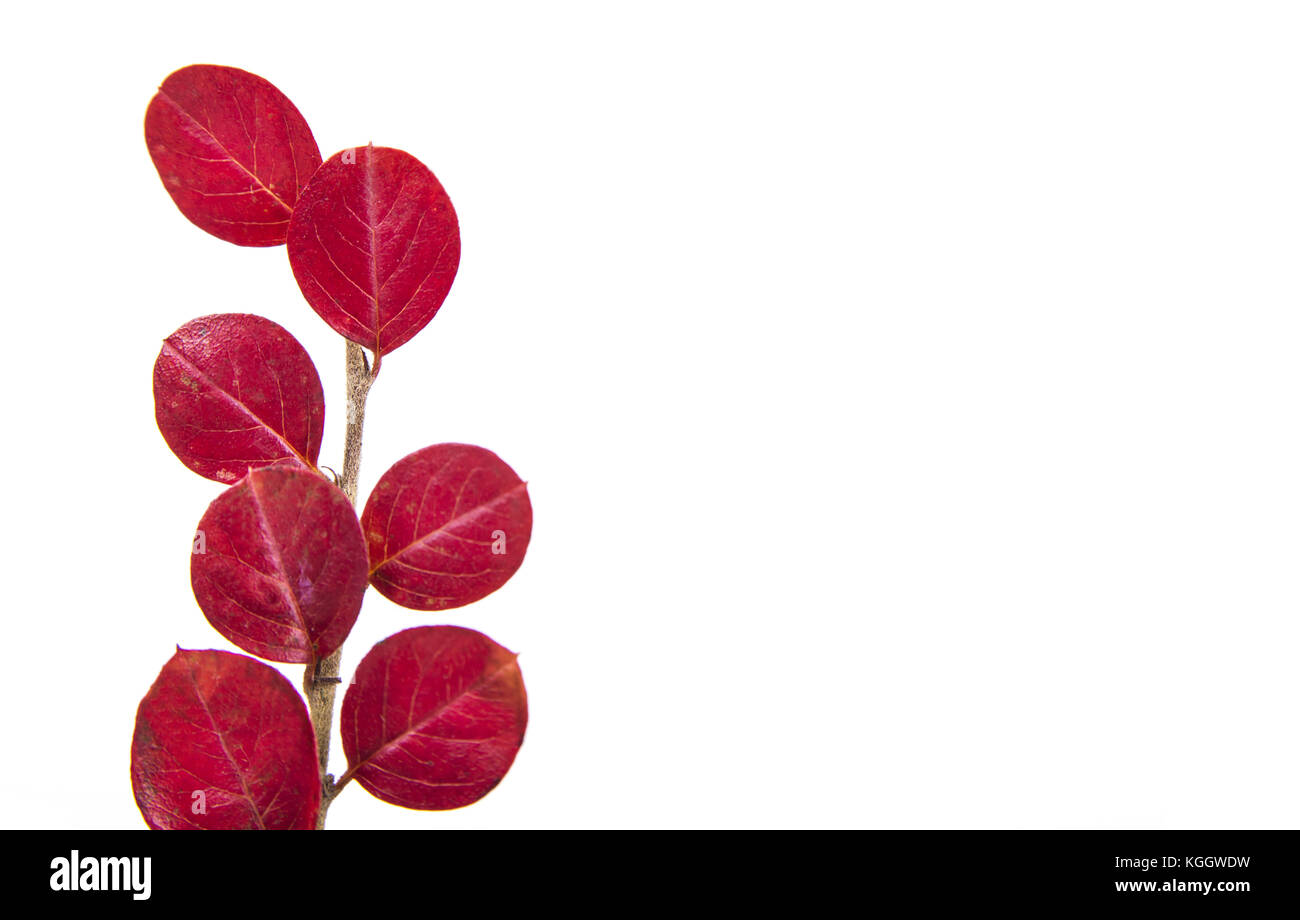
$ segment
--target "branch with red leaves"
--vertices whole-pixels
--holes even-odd
[[[145,140],[164,186],[185,218],[216,237],[243,246],[287,245],[291,270],[311,308],[347,341],[346,437],[341,476],[334,477],[318,464],[326,409],[319,376],[307,352],[284,328],[258,315],[222,314],[191,320],[165,339],[154,369],[155,413],[163,439],[187,468],[224,486],[198,522],[190,577],[197,606],[215,629],[237,648],[272,662],[305,664],[304,700],[277,670],[244,654],[177,649],[139,706],[131,754],[132,790],[147,824],[154,829],[320,829],[332,799],[352,780],[383,801],[413,809],[444,810],[472,804],[497,786],[512,765],[527,726],[527,697],[515,655],[480,632],[456,626],[415,626],[385,639],[363,657],[343,698],[339,731],[348,766],[336,783],[327,768],[343,644],[360,615],[368,585],[401,607],[420,612],[461,608],[502,587],[521,565],[531,536],[532,516],[526,485],[498,456],[478,446],[435,444],[400,460],[382,476],[358,518],[356,506],[366,399],[385,355],[409,341],[431,321],[448,295],[459,263],[460,241],[455,209],[435,174],[405,151],[368,146],[344,149],[324,162],[305,119],[282,93],[262,78],[234,68],[196,64],[169,75],[147,108]]]

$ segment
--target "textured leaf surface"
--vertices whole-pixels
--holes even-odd
[[[193,592],[205,616],[218,632],[245,651],[279,662],[307,663],[327,656],[340,646],[358,617],[368,580],[366,547],[356,515],[344,492],[319,476],[294,466],[275,466],[254,471],[216,498],[202,518],[191,564]]]
[[[301,191],[321,163],[320,151],[305,120],[291,101],[265,79],[237,68],[195,64],[168,75],[147,109],[145,124],[146,143],[162,182],[181,212],[198,227],[224,240],[245,246],[270,246],[285,243],[290,216]]]
[[[485,448],[460,444],[441,444],[422,449],[401,460],[385,473],[368,499],[361,521],[369,552],[371,582],[386,598],[415,610],[441,610],[469,604],[500,588],[521,565],[531,536],[532,512],[525,484],[498,456]]]
[[[420,161],[399,149],[366,147],[337,153],[318,170],[302,195],[289,227],[288,251],[293,272],[306,299],[328,324],[347,339],[371,349],[379,358],[406,342],[431,320],[449,293],[459,263],[460,241],[456,214],[438,179]]]
[[[515,655],[477,631],[451,626],[430,626],[405,630],[376,645],[363,659],[346,694],[341,713],[341,734],[349,769],[345,777],[355,779],[378,799],[407,808],[439,810],[463,807],[483,797],[499,783],[509,769],[522,742],[527,722],[527,697]]]
[[[320,452],[324,421],[324,401],[320,378],[306,351],[286,330],[268,319],[248,314],[217,314],[190,321],[165,340],[154,369],[155,412],[159,429],[170,447],[187,467],[207,478],[229,483],[240,479],[248,470],[283,460],[292,460],[313,469]]]
[[[245,656],[220,651],[178,651],[164,667],[138,708],[131,757],[132,784],[136,800],[151,829],[314,829],[321,791],[314,737],[305,705],[290,683],[273,668]]]

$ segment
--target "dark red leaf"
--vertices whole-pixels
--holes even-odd
[[[279,662],[304,663],[328,656],[342,644],[360,612],[368,575],[366,547],[355,512],[345,493],[316,474],[283,464],[253,471],[213,501],[200,522],[191,563],[192,586],[201,610],[217,631],[245,651]]]
[[[464,444],[441,444],[422,449],[402,459],[384,474],[367,501],[361,524],[368,544],[371,582],[386,598],[415,610],[442,610],[470,604],[501,587],[521,565],[531,536],[532,511],[525,483],[495,454],[483,448]]]
[[[152,829],[313,829],[322,793],[314,736],[305,704],[289,682],[278,671],[247,656],[212,650],[177,650],[138,707],[131,759],[132,787],[141,812]]]
[[[168,75],[147,109],[145,124],[147,146],[163,184],[182,213],[200,228],[224,240],[245,246],[268,246],[284,244],[291,214],[301,190],[321,163],[320,151],[305,120],[290,100],[265,79],[237,68],[195,64]]]
[[[306,351],[286,330],[268,319],[248,314],[219,314],[192,320],[165,340],[154,369],[154,394],[157,423],[167,443],[187,467],[208,478],[227,483],[240,479],[249,469],[288,459],[314,469],[320,450],[324,419],[324,399],[319,377]]]
[[[436,177],[421,162],[401,150],[365,146],[335,154],[319,169],[302,194],[289,226],[288,251],[293,272],[309,304],[342,336],[374,351],[377,359],[408,341],[431,320],[447,296],[458,268],[460,249],[458,222],[452,204]]]
[[[354,778],[378,799],[407,808],[441,810],[462,807],[482,798],[498,784],[509,769],[522,742],[527,722],[527,699],[516,655],[476,631],[450,625],[407,629],[379,643],[362,660],[344,698],[340,722],[343,745],[349,767],[341,782]]]

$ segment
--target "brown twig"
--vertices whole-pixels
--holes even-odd
[[[338,685],[341,655],[341,648],[327,657],[308,665],[304,677],[304,689],[316,738],[322,786],[322,798],[317,820],[317,829],[323,829],[328,808],[343,784],[334,784],[332,775],[327,772],[335,693]],[[348,342],[346,348],[347,392],[347,422],[343,468],[338,484],[352,504],[356,504],[366,399],[374,378],[362,346]]]

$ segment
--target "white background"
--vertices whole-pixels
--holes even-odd
[[[7,10],[0,64],[4,90],[3,522],[2,826],[143,828],[128,782],[134,708],[176,646],[233,649],[202,619],[188,584],[190,534],[220,486],[191,474],[169,452],[154,424],[150,373],[162,338],[195,315],[256,311],[287,327],[316,359],[327,393],[325,464],[341,457],[343,343],[300,298],[283,249],[235,248],[192,227],[166,196],[142,141],[144,107],[165,75],[189,63],[232,64],[269,78],[301,108],[325,154],[371,141],[412,151],[440,176],[460,215],[464,257],[449,300],[421,336],[386,358],[368,410],[361,493],[405,453],[441,440],[483,443],[528,479],[536,523],[527,561],[510,584],[478,604],[436,616],[405,611],[372,592],[345,650],[345,675],[374,642],[404,627],[438,621],[477,627],[521,654],[531,711],[527,740],[507,780],[478,805],[446,814],[398,810],[351,786],[330,810],[331,827],[1294,827],[1300,821],[1297,660],[1300,528],[1300,19],[1291,4],[1195,3],[380,4],[19,5]]]

